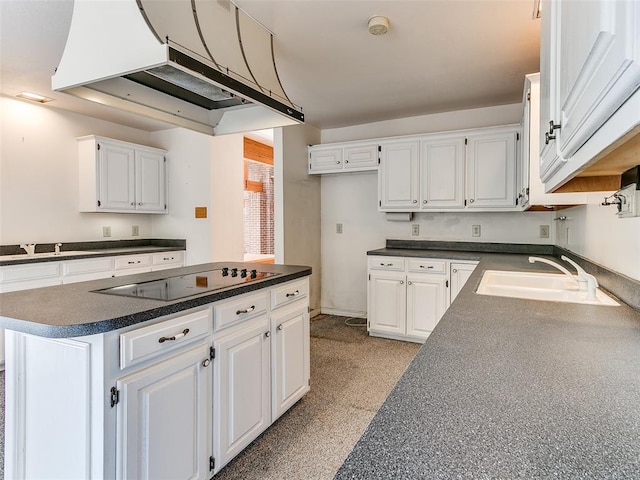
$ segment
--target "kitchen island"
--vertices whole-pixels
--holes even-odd
[[[336,475],[337,479],[497,478],[638,478],[640,474],[640,354],[640,312],[623,304],[619,307],[583,305],[481,295],[475,293],[485,270],[549,270],[539,265],[530,265],[523,250],[515,254],[476,252],[459,252],[460,258],[480,260],[478,266],[386,400]],[[450,257],[453,252],[388,248],[368,254]]]
[[[206,264],[114,278],[0,294],[0,325],[7,329],[6,382],[6,479],[92,478],[179,478],[208,479],[309,391],[309,267],[226,262]],[[162,293],[168,278],[193,277],[197,287],[211,288],[212,271],[226,281],[232,276],[239,284],[171,300],[163,300],[106,294],[99,290],[127,286],[127,294],[152,287]]]

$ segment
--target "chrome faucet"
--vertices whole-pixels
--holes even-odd
[[[56,243],[54,246],[54,255],[60,255],[60,248],[62,245],[62,243]]]
[[[22,244],[21,243],[20,248],[24,249],[28,256],[32,256],[35,254],[35,250],[36,244],[34,243],[32,244]]]
[[[596,290],[599,285],[596,277],[592,275],[587,273],[575,262],[562,254],[561,259],[569,263],[575,267],[578,275],[577,282],[578,280],[579,289],[583,291],[587,291],[587,300],[596,300]]]

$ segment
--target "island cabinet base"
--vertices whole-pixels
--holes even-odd
[[[8,330],[6,338],[6,392],[5,479],[142,479],[208,480],[309,390],[309,328],[308,279],[303,278],[105,333],[73,338],[49,338]]]

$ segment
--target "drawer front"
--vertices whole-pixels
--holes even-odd
[[[61,276],[61,262],[44,262],[38,264],[24,265],[8,266],[0,268],[0,281],[3,283],[27,281],[40,280],[55,278]]]
[[[291,282],[284,285],[275,287],[271,289],[271,305],[272,309],[295,302],[296,301],[308,297],[308,279],[299,281]]]
[[[265,313],[267,312],[268,304],[267,291],[254,293],[237,297],[231,300],[221,302],[213,307],[214,313],[214,333],[220,330]]]
[[[185,251],[174,251],[170,252],[153,253],[152,257],[152,263],[154,266],[167,265],[171,265],[178,264],[175,266],[183,266],[185,259]]]
[[[120,256],[115,257],[115,270],[121,270],[137,268],[148,266],[151,266],[151,255],[147,254],[142,254],[138,255]]]
[[[211,331],[211,308],[183,315],[152,325],[127,332],[120,335],[120,365],[122,369],[141,363],[153,358],[178,349],[185,345],[190,344],[207,336]]]
[[[112,258],[97,258],[95,259],[80,260],[65,262],[63,265],[63,271],[65,276],[82,275],[92,273],[104,272],[106,278],[109,276],[112,269]]]
[[[415,272],[441,274],[446,274],[446,261],[442,260],[420,259],[410,259],[409,262],[409,272]]]
[[[369,268],[373,270],[403,271],[404,271],[405,267],[405,261],[403,258],[395,257],[386,257],[371,256],[369,259]]]

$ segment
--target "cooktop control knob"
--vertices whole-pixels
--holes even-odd
[[[223,267],[222,270],[222,276],[228,276],[229,271],[228,273],[229,268],[227,267]]]
[[[257,270],[253,269],[254,270],[251,270],[250,274],[250,278],[255,279],[257,276]]]
[[[231,276],[234,277],[236,277],[238,274],[238,268],[232,268],[231,272]]]

